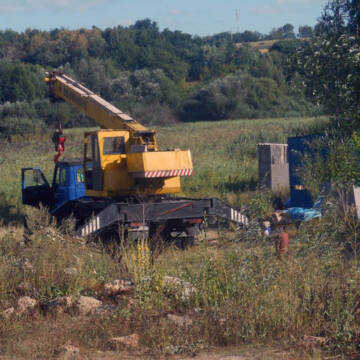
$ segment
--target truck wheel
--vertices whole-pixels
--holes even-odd
[[[185,236],[183,237],[182,246],[183,249],[194,246],[196,238],[197,238],[200,233],[199,225],[197,224],[190,226],[185,228]]]
[[[153,226],[150,237],[152,243],[157,246],[161,244],[163,246],[167,243],[173,244],[179,248],[184,249],[190,246],[193,246],[197,237],[200,233],[199,225],[197,224],[186,226],[181,222],[174,223],[160,224],[156,226]]]
[[[109,227],[102,231],[94,237],[89,236],[88,241],[99,241],[106,247],[113,247],[114,244],[125,244],[128,238],[128,234],[126,230],[120,225],[116,225],[118,226],[113,226]]]

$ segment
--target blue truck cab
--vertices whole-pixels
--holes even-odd
[[[65,160],[56,164],[53,174],[53,179],[51,187],[40,167],[22,168],[22,200],[24,204],[37,207],[41,204],[49,208],[51,215],[55,217],[58,223],[70,216],[75,220],[75,228],[77,236],[85,237],[104,236],[104,239],[109,239],[109,236],[120,240],[129,236],[137,238],[141,236],[158,238],[160,236],[168,241],[179,241],[182,247],[193,242],[201,224],[206,219],[210,223],[220,218],[230,221],[240,226],[246,227],[249,222],[245,211],[235,209],[215,198],[202,198],[204,199],[160,197],[148,202],[125,199],[95,198],[86,196],[82,162],[78,160]]]
[[[53,212],[57,210],[67,203],[80,198],[85,197],[85,188],[82,162],[78,159],[71,159],[62,161],[56,164],[54,170],[52,183],[51,187],[42,170],[38,167],[26,168],[22,168],[22,203],[33,206],[38,206],[42,204],[47,207]]]

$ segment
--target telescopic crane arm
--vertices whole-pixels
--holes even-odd
[[[120,110],[78,82],[67,76],[60,71],[56,70],[47,74],[45,80],[49,86],[50,98],[52,102],[62,100],[72,105],[85,114],[97,122],[103,129],[124,130],[129,131],[130,135],[130,140],[132,144],[146,144],[149,150],[157,150],[155,135],[155,131],[149,130],[131,117]]]

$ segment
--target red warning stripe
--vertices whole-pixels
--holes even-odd
[[[164,178],[168,177],[185,176],[192,176],[193,174],[193,169],[182,169],[180,170],[171,170],[155,171],[151,171],[143,173],[143,177],[148,178]]]

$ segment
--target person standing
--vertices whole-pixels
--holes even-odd
[[[277,256],[279,259],[283,259],[286,253],[287,254],[289,250],[290,237],[289,235],[286,231],[285,233],[285,228],[283,225],[279,224],[274,224],[274,228],[273,233],[275,241],[274,243],[275,247],[275,251]]]

